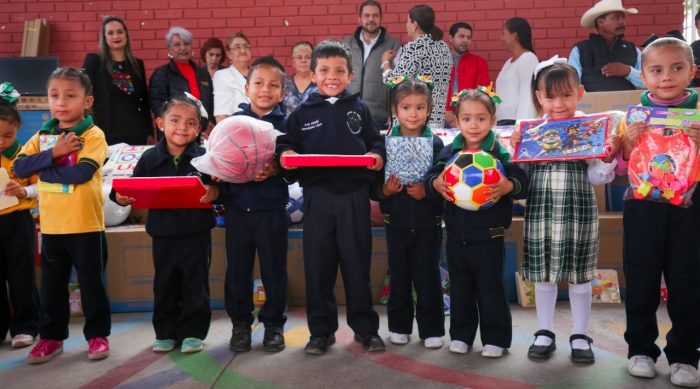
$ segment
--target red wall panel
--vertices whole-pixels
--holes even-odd
[[[51,22],[51,55],[60,56],[62,65],[80,66],[86,52],[96,50],[100,20],[105,15],[118,15],[125,19],[131,34],[134,53],[145,61],[148,74],[168,59],[163,36],[171,25],[182,25],[195,34],[194,50],[197,55],[201,42],[212,36],[223,38],[241,29],[252,39],[254,57],[274,53],[283,64],[290,67],[289,50],[294,42],[304,39],[317,43],[326,38],[341,38],[353,32],[357,25],[357,6],[361,0],[181,0],[56,1],[2,0],[3,11],[0,15],[0,56],[16,56],[20,54],[24,21],[42,17]],[[533,26],[537,56],[543,58],[556,54],[567,57],[573,44],[586,37],[590,31],[580,28],[580,16],[593,4],[594,0],[511,0],[425,1],[436,10],[438,24],[445,32],[453,22],[460,20],[469,22],[475,28],[472,52],[487,59],[494,79],[509,54],[503,50],[499,40],[505,19],[514,16],[526,17]],[[624,5],[637,7],[641,13],[628,17],[627,38],[640,44],[652,32],[660,35],[671,29],[682,29],[683,0],[626,0]],[[416,3],[397,0],[384,0],[384,23],[391,34],[406,42],[405,26],[406,12]]]

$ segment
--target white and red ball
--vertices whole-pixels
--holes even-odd
[[[444,178],[452,192],[453,203],[460,208],[471,211],[485,210],[493,205],[489,195],[490,190],[489,185],[497,184],[506,173],[500,161],[487,152],[480,150],[462,150],[451,158],[446,164]]]
[[[278,133],[270,123],[255,119],[247,116],[239,115],[226,118],[217,124],[212,131],[208,139],[208,149],[205,155],[195,158],[191,162],[199,171],[219,178],[227,182],[238,183],[244,183],[252,181],[258,173],[264,168],[265,164],[271,162],[274,154],[276,137]]]

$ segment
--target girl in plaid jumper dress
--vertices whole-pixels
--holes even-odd
[[[535,333],[535,341],[527,353],[530,358],[548,359],[556,348],[553,330],[553,318],[557,295],[557,282],[569,281],[569,297],[571,306],[573,327],[570,339],[572,350],[572,361],[582,363],[594,363],[594,356],[590,346],[592,340],[585,334],[591,306],[591,280],[595,277],[598,252],[599,225],[596,201],[592,185],[587,177],[587,161],[565,161],[561,162],[534,163],[530,167],[530,183],[524,228],[524,249],[521,274],[527,280],[535,282],[536,309],[540,330]],[[556,119],[584,115],[575,109],[584,92],[576,70],[561,59],[556,57],[537,65],[533,82],[535,93],[535,105],[545,113],[544,117]],[[610,161],[619,146],[619,139],[615,136],[607,140]],[[513,144],[520,141],[520,132],[513,135]]]

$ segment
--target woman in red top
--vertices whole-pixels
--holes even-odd
[[[170,28],[165,37],[166,45],[169,49],[170,62],[156,69],[150,79],[150,86],[149,97],[153,113],[157,117],[161,116],[163,104],[171,98],[184,95],[184,92],[189,92],[200,100],[208,114],[208,118],[213,119],[213,91],[211,78],[208,72],[197,66],[192,59],[192,33],[182,27],[175,26]],[[204,122],[203,128],[209,123]]]

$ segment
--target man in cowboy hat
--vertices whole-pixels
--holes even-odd
[[[591,34],[588,39],[580,42],[575,45],[569,57],[569,63],[577,70],[586,91],[603,91],[628,90],[645,87],[640,77],[641,52],[634,43],[627,41],[623,39],[627,14],[637,14],[638,10],[634,8],[624,8],[621,0],[601,0],[583,14],[581,18],[581,26],[585,28],[595,28],[597,33]]]

